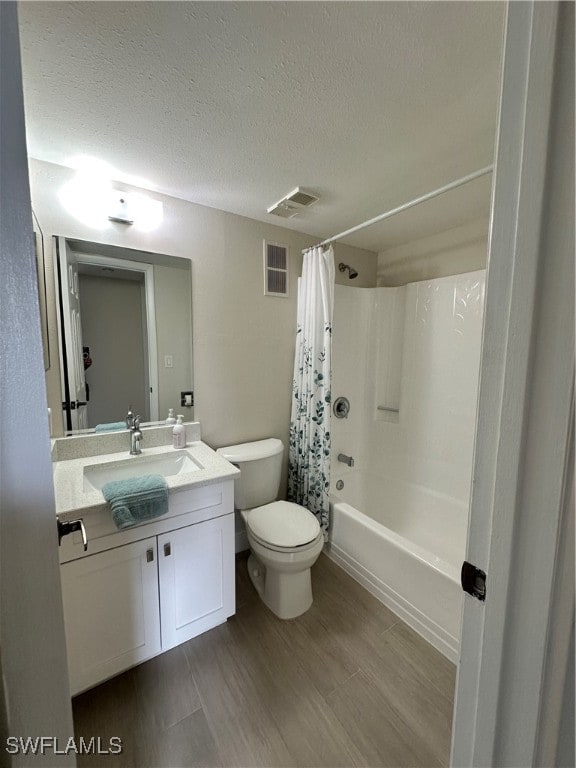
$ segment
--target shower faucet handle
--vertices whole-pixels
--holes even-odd
[[[335,401],[333,406],[333,410],[335,417],[340,419],[347,418],[350,410],[350,403],[348,399],[343,396],[339,396]]]

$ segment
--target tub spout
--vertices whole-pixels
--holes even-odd
[[[337,458],[339,462],[340,462],[347,464],[350,468],[354,466],[354,461],[353,457],[340,453]]]

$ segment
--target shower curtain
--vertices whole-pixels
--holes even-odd
[[[325,533],[328,526],[331,440],[330,435],[331,391],[331,339],[334,296],[334,255],[332,245],[325,251],[319,245],[304,253],[302,276],[298,282],[297,325],[290,432],[288,486],[288,499],[305,507],[315,514]]]

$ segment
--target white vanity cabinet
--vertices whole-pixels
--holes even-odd
[[[71,691],[73,695],[224,622],[235,610],[233,482],[228,482],[178,493],[170,497],[169,514],[145,525],[96,537],[90,535],[103,531],[102,520],[85,521],[88,535],[88,552],[84,553],[77,541],[61,548],[61,576]]]
[[[167,650],[221,623],[234,612],[235,553],[234,548],[234,514],[170,532],[158,537],[158,562],[162,649]]]
[[[153,537],[70,562],[61,566],[61,573],[69,673],[72,695],[124,670],[161,652],[157,557],[157,539]]]

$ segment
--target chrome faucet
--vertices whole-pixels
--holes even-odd
[[[354,467],[354,459],[351,457],[344,454],[340,453],[337,458],[339,462],[345,463],[346,464],[350,467]]]
[[[125,421],[127,429],[132,429],[132,428],[134,424],[135,417],[131,409],[130,405],[129,408],[125,418]]]
[[[138,455],[142,453],[140,445],[143,437],[140,427],[140,415],[131,418],[130,433],[130,455]]]

